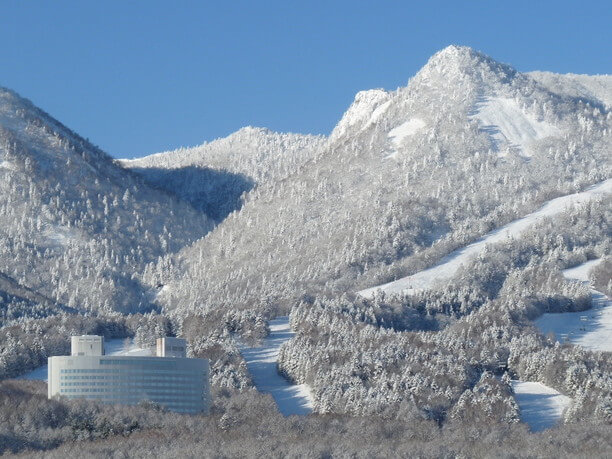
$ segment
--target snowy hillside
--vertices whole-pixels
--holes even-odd
[[[275,302],[286,308],[305,295],[334,295],[391,281],[429,267],[456,248],[463,247],[487,233],[533,211],[552,198],[581,191],[610,177],[609,155],[611,119],[608,112],[593,109],[582,99],[556,94],[527,75],[468,48],[451,46],[434,55],[406,87],[390,92],[376,89],[359,93],[316,158],[282,180],[250,192],[240,212],[231,215],[206,237],[178,255],[186,270],[175,276],[149,276],[147,282],[172,286],[159,301],[167,308],[207,310],[226,303],[246,308],[258,303]]]
[[[605,342],[608,319],[585,283],[573,281],[567,268],[600,258],[591,278],[599,290],[610,293],[610,257],[612,112],[608,102],[610,78],[522,73],[468,47],[450,46],[433,55],[405,86],[393,91],[374,89],[359,92],[328,138],[247,128],[204,145],[118,162],[9,90],[0,91],[0,364],[0,377],[10,378],[43,365],[47,356],[66,354],[70,334],[102,334],[110,340],[131,338],[144,353],[159,335],[181,336],[189,342],[189,356],[209,359],[215,408],[207,419],[192,418],[226,438],[256,426],[257,435],[269,435],[288,423],[310,436],[309,423],[344,434],[347,424],[378,437],[411,428],[428,447],[441,434],[467,439],[480,432],[531,439],[520,420],[541,423],[533,430],[558,424],[561,432],[605,431],[612,416],[612,354],[578,339],[581,333]],[[140,427],[151,420],[183,431],[179,416],[139,405],[82,423],[84,439],[108,434],[109,418]],[[578,315],[581,329],[566,340],[583,347],[558,342],[541,326],[556,314],[567,324]],[[1,386],[21,397],[41,388],[40,383],[20,380]],[[62,399],[44,407],[54,413],[80,406]],[[28,399],[33,408],[48,400],[39,394]],[[312,412],[312,416],[285,419],[280,415]],[[21,425],[6,415],[2,426]]]
[[[282,345],[294,336],[290,329],[288,317],[280,317],[270,322],[270,335],[266,337],[262,346],[249,347],[242,346],[241,353],[245,359],[250,373],[258,390],[272,395],[281,413],[286,416],[295,414],[302,415],[312,412],[312,398],[309,388],[305,385],[293,385],[279,374],[277,366],[279,351]]]
[[[478,120],[481,129],[490,133],[496,151],[502,151],[514,148],[522,156],[531,157],[531,146],[535,141],[545,139],[549,137],[558,137],[562,135],[561,131],[553,125],[544,121],[540,121],[535,117],[522,110],[515,99],[497,97],[485,98],[475,105],[473,117]]]
[[[543,384],[535,382],[530,382],[512,381],[512,387],[521,412],[521,420],[529,425],[532,431],[540,431],[554,426],[560,422],[564,411],[569,405],[571,400],[557,391]]]
[[[590,350],[612,352],[612,302],[605,294],[594,289],[590,288],[592,299],[592,308],[587,311],[560,313],[549,313],[543,315],[534,322],[543,334],[553,333],[556,339],[563,342],[569,342]],[[596,259],[582,264],[574,268],[564,270],[563,274],[566,278],[580,282],[590,287],[589,273],[591,269],[599,264],[602,260]]]
[[[322,146],[326,139],[320,136],[285,133],[277,133],[264,128],[245,127],[227,137],[204,143],[200,146],[159,153],[140,158],[129,160],[120,160],[123,165],[130,168],[156,168],[175,169],[190,166],[208,167],[246,175],[259,183],[274,179],[278,180],[294,172],[304,163],[313,157],[316,150]]]
[[[592,101],[596,103],[600,103],[608,107],[612,106],[612,75],[587,75],[565,74],[557,74],[549,72],[531,72],[527,74],[553,92],[571,97],[581,97]]]
[[[578,308],[585,300],[546,265],[544,260],[584,256],[588,250],[603,255],[607,247],[594,239],[605,233],[602,195],[587,189],[610,186],[611,112],[581,98],[556,93],[534,79],[469,48],[451,46],[434,55],[403,89],[360,91],[317,156],[286,177],[250,191],[239,211],[229,215],[207,236],[161,263],[182,267],[173,271],[148,268],[143,279],[150,285],[166,285],[156,300],[171,317],[202,317],[217,335],[201,347],[233,351],[232,341],[223,337],[228,306],[256,324],[291,312],[294,337],[280,349],[278,366],[297,383],[311,386],[315,411],[369,415],[413,404],[435,419],[464,419],[493,412],[506,423],[519,418],[509,383],[497,383],[494,374],[507,371],[524,381],[538,381],[571,396],[578,390],[562,379],[576,360],[550,348],[535,328],[525,332],[532,316],[561,305]],[[410,299],[354,298],[354,292],[422,272],[492,233],[505,240],[504,225],[516,229],[521,237],[500,258],[483,259],[477,270],[444,289]],[[589,360],[589,372],[581,373],[579,387],[594,379],[597,389],[572,415],[574,420],[605,398],[607,384],[595,376],[608,363]],[[565,222],[542,233],[530,227],[544,214]],[[575,210],[581,217],[569,218],[563,213],[569,194],[585,204]],[[235,365],[231,377],[219,376],[219,381],[241,387],[240,366]],[[553,379],[539,362],[550,357],[560,369]],[[589,230],[581,232],[582,213],[592,212]],[[522,246],[523,230],[532,238]],[[569,256],[572,245],[584,251]],[[532,287],[523,286],[531,279],[539,280]],[[548,288],[540,291],[540,276]],[[527,268],[543,271],[534,276]]]
[[[23,317],[30,317],[43,318],[58,312],[58,311],[73,312],[74,310],[56,302],[38,292],[18,283],[12,278],[3,273],[0,273],[0,326],[5,326],[19,320]]]
[[[151,309],[144,295],[144,289],[132,275],[157,257],[177,250],[205,234],[212,226],[210,221],[187,205],[144,184],[142,180],[118,166],[109,156],[13,92],[0,88],[0,271],[25,288],[35,291],[57,303],[56,311],[70,309],[85,311]],[[38,315],[34,306],[22,310],[23,315]]]
[[[365,129],[379,121],[390,104],[391,94],[382,89],[373,89],[357,93],[353,103],[345,113],[331,134],[329,139],[333,142],[343,137],[356,128],[360,130]]]
[[[382,285],[369,288],[358,292],[361,296],[372,297],[379,289],[387,294],[408,293],[430,288],[453,277],[459,267],[483,252],[488,244],[492,244],[512,238],[519,238],[521,233],[542,219],[556,215],[573,205],[595,200],[612,193],[612,178],[594,186],[586,191],[553,199],[537,211],[523,217],[489,233],[475,242],[451,253],[442,259],[440,263],[428,269],[402,279]]]
[[[121,160],[121,164],[139,174],[151,185],[171,192],[186,200],[216,220],[222,220],[226,215],[240,207],[243,193],[247,193],[254,187],[276,182],[298,171],[301,166],[314,157],[325,143],[326,139],[320,136],[276,133],[262,128],[245,127],[225,138],[218,139],[193,148],[183,148],[131,160]]]

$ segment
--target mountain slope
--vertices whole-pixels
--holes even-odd
[[[522,233],[532,227],[539,221],[545,218],[550,218],[561,213],[572,205],[577,205],[594,200],[600,199],[607,195],[612,194],[612,178],[594,186],[583,192],[555,198],[536,211],[489,233],[477,241],[465,247],[461,247],[443,258],[441,262],[428,269],[384,285],[376,286],[357,292],[363,297],[373,297],[378,290],[390,294],[412,293],[425,289],[429,289],[448,281],[453,277],[461,265],[466,265],[473,258],[485,252],[488,245],[513,238],[518,239]]]
[[[170,284],[158,300],[169,309],[204,311],[224,307],[260,308],[268,303],[283,309],[310,295],[335,295],[393,280],[426,268],[446,254],[493,229],[530,212],[553,197],[579,191],[610,176],[609,156],[611,119],[608,109],[596,108],[579,98],[553,92],[536,80],[469,48],[451,46],[434,55],[406,87],[390,92],[379,90],[361,92],[331,135],[329,143],[293,175],[250,193],[241,211],[228,217],[208,237],[181,251],[177,259],[183,269],[161,278],[150,269],[145,276],[147,282]],[[491,125],[492,102],[505,109],[500,115],[504,123]]]
[[[175,251],[205,234],[212,228],[212,222],[188,205],[180,202],[166,193],[155,190],[144,184],[140,178],[118,166],[113,159],[13,92],[0,88],[0,270],[20,284],[58,302],[79,310],[92,311],[113,310],[132,311],[151,307],[141,286],[132,276],[147,263],[165,254]]]
[[[591,100],[593,102],[602,104],[608,107],[612,106],[612,75],[587,75],[565,74],[557,74],[549,72],[530,72],[528,75],[553,92],[571,97],[579,97]]]
[[[576,94],[559,78],[559,89],[468,48],[452,46],[437,53],[405,87],[391,92],[379,89],[360,92],[327,140],[279,143],[283,135],[248,129],[222,140],[201,157],[195,150],[173,164],[172,152],[143,161],[140,172],[157,187],[151,188],[96,149],[16,96],[4,102],[2,166],[2,212],[0,270],[13,278],[1,285],[17,304],[30,291],[47,295],[56,311],[63,307],[108,315],[62,315],[42,320],[7,317],[16,326],[0,328],[0,376],[9,377],[40,364],[48,354],[65,352],[70,333],[99,333],[114,337],[133,335],[143,344],[162,334],[175,333],[189,340],[191,355],[211,360],[211,384],[218,391],[219,413],[213,423],[226,434],[245,425],[238,419],[246,412],[256,413],[261,428],[261,406],[247,403],[256,392],[247,390],[269,368],[308,388],[315,413],[334,413],[333,423],[344,422],[342,414],[384,418],[386,425],[397,419],[428,423],[433,438],[442,430],[464,438],[462,428],[476,432],[493,425],[500,433],[520,419],[510,379],[541,383],[574,400],[563,418],[588,430],[611,419],[611,355],[557,344],[536,329],[533,320],[545,313],[586,311],[593,303],[586,286],[565,280],[560,270],[593,258],[609,257],[610,196],[589,200],[564,212],[555,212],[526,229],[518,225],[521,238],[500,241],[459,268],[453,278],[438,287],[409,296],[356,297],[355,291],[404,277],[436,265],[447,255],[470,252],[469,244],[535,211],[545,203],[586,190],[598,183],[609,184],[612,113],[595,95]],[[208,177],[235,191],[250,183],[237,199],[210,200]],[[209,233],[210,221],[159,188],[191,201],[220,221]],[[25,301],[13,310],[30,318],[47,312]],[[110,314],[160,307],[165,314]],[[239,341],[253,347],[247,363],[240,357]],[[597,274],[598,284],[609,285],[608,265]],[[291,334],[285,319],[269,321],[289,311]],[[224,156],[233,158],[223,171],[210,157],[222,165]]]
[[[74,310],[56,302],[33,290],[20,284],[10,277],[0,273],[0,327],[8,325],[25,317],[32,318],[41,318],[56,314],[60,312],[75,312]]]
[[[139,174],[151,185],[171,192],[181,197],[217,221],[221,220],[231,212],[240,208],[243,193],[249,192],[254,186],[264,186],[282,179],[294,173],[320,150],[327,139],[320,136],[276,133],[262,128],[245,127],[225,138],[218,139],[195,147],[180,149],[131,160],[122,160],[121,164]]]

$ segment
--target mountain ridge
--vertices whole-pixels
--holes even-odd
[[[0,228],[0,270],[24,286],[37,291],[56,302],[81,311],[118,308],[125,311],[150,308],[130,271],[205,234],[213,224],[188,205],[178,201],[166,193],[151,189],[136,175],[119,167],[111,157],[11,90],[0,90],[0,211],[4,220]],[[200,222],[202,228],[194,230],[188,227],[194,222]]]
[[[531,211],[548,198],[577,191],[608,177],[605,152],[609,145],[607,112],[595,112],[583,99],[557,95],[533,79],[476,51],[452,46],[437,54],[402,88],[393,91],[375,90],[359,92],[323,148],[295,173],[265,189],[257,188],[247,194],[242,210],[221,223],[216,230],[178,255],[188,272],[159,282],[172,284],[160,300],[166,308],[207,309],[214,303],[248,305],[272,297],[285,306],[298,299],[303,289],[332,294],[367,285],[361,279],[390,279],[428,266],[435,259],[490,230]],[[485,107],[491,107],[488,113],[502,113],[503,125],[489,127]],[[217,261],[221,266],[214,271],[198,262],[198,257]],[[228,273],[222,265],[232,258],[240,268]],[[231,240],[228,251],[219,252],[216,248]],[[261,272],[269,272],[277,286]],[[265,261],[257,255],[265,252]]]
[[[606,290],[610,269],[610,197],[612,112],[605,102],[608,80],[525,74],[469,48],[451,46],[434,55],[406,85],[393,91],[378,89],[359,92],[328,138],[278,133],[251,126],[201,146],[130,161],[113,161],[44,117],[0,99],[0,180],[0,304],[7,307],[0,317],[0,377],[13,377],[43,364],[48,356],[67,353],[69,335],[98,334],[114,338],[133,337],[138,346],[150,347],[158,336],[181,336],[189,342],[189,356],[210,359],[210,376],[216,407],[203,424],[223,438],[252,428],[261,437],[262,422],[284,425],[271,400],[251,389],[265,387],[250,364],[263,352],[266,362],[257,361],[310,393],[314,415],[303,420],[329,428],[327,412],[342,429],[362,415],[376,436],[403,421],[430,445],[443,432],[451,432],[453,440],[490,428],[496,438],[510,432],[527,439],[525,427],[518,427],[522,406],[512,387],[528,380],[573,400],[562,416],[572,433],[609,428],[612,360],[608,354],[544,336],[533,321],[547,313],[573,313],[579,328],[596,326],[589,287],[566,279],[564,269],[601,258],[591,275]],[[446,258],[456,264],[443,269],[448,276],[420,291],[391,290],[365,298],[356,294],[361,289],[423,274]],[[108,434],[108,418],[82,418],[82,405],[61,399],[48,402],[49,413],[77,412],[76,421],[63,423],[57,441],[85,422],[84,438]],[[141,407],[104,407],[115,418],[154,421],[177,425],[175,415]],[[8,421],[2,434],[16,443],[25,437],[11,429],[24,423]],[[596,199],[578,199],[577,193],[603,181]],[[43,392],[26,416],[40,420],[35,414],[46,396]],[[21,380],[5,387],[26,388]],[[253,416],[251,428],[243,416]]]

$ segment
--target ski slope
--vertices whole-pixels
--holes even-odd
[[[592,308],[586,311],[561,313],[547,313],[535,320],[535,324],[543,334],[553,333],[557,341],[564,342],[569,342],[593,351],[599,351],[612,352],[612,301],[605,294],[591,288],[592,302]],[[589,271],[601,260],[593,260],[563,271],[564,276],[569,279],[579,281],[590,286],[588,275]]]
[[[304,415],[312,412],[313,402],[309,389],[305,384],[299,385],[294,385],[280,375],[277,369],[277,361],[281,345],[293,337],[294,333],[290,329],[288,316],[283,316],[269,322],[270,334],[264,341],[262,346],[249,348],[243,347],[240,351],[245,360],[256,387],[260,391],[272,395],[281,413],[286,416],[293,415]]]
[[[105,355],[120,355],[135,356],[152,355],[152,350],[149,349],[133,348],[133,341],[129,338],[129,349],[126,349],[126,339],[112,339],[104,342]],[[48,365],[43,365],[31,371],[16,378],[17,379],[38,380],[47,381],[48,371]]]
[[[533,142],[552,136],[561,136],[561,131],[556,127],[543,121],[537,120],[534,116],[523,111],[515,99],[496,97],[486,97],[477,103],[472,117],[478,120],[482,130],[489,133],[498,152],[505,146],[516,149],[522,156],[531,157],[530,147]]]
[[[552,427],[558,423],[562,418],[564,410],[568,407],[571,402],[570,398],[547,386],[538,382],[524,382],[513,380],[511,383],[515,395],[515,399],[520,408],[520,417],[522,421],[528,424],[533,432],[541,431]]]
[[[538,210],[487,234],[468,246],[455,250],[445,257],[437,264],[428,269],[392,282],[359,291],[358,294],[367,298],[371,298],[377,290],[381,290],[388,294],[410,293],[431,288],[435,283],[451,278],[459,267],[482,252],[486,245],[501,242],[507,239],[516,237],[542,219],[559,214],[571,205],[587,202],[612,192],[612,179],[608,179],[582,192],[556,198],[548,202]]]

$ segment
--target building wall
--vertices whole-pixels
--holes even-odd
[[[75,356],[96,355],[104,355],[104,337],[96,335],[83,335],[79,336],[71,336],[71,355]]]
[[[170,337],[165,337],[161,338],[157,338],[156,343],[156,355],[159,357],[175,357],[182,358],[186,357],[187,344],[186,340],[180,338]]]
[[[48,362],[48,397],[63,396],[70,398],[84,398],[109,403],[136,404],[144,400],[148,400],[164,406],[173,411],[187,413],[208,412],[210,404],[209,369],[208,360],[202,359],[162,357],[94,356],[67,356],[49,357]]]

